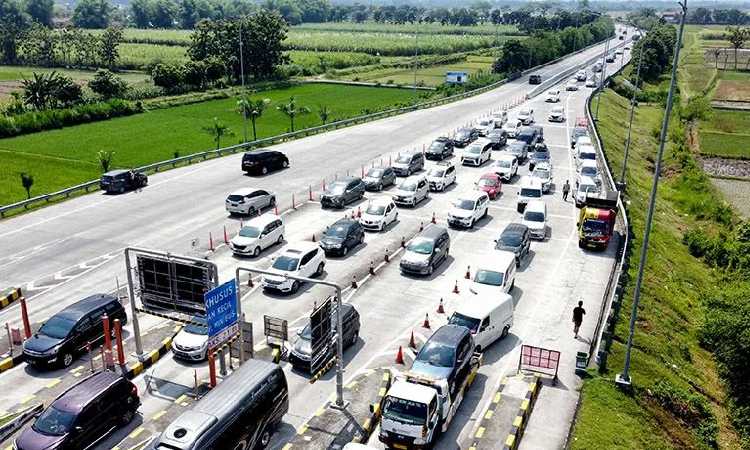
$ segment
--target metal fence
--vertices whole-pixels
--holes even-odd
[[[522,72],[515,77],[509,77],[486,86],[469,91],[400,108],[396,108],[350,118],[322,125],[218,149],[208,150],[150,164],[136,168],[134,170],[147,173],[154,173],[166,168],[172,168],[182,164],[191,164],[197,161],[204,161],[210,158],[219,157],[295,139],[405,113],[446,104],[484,93],[503,85],[512,80],[545,67],[559,62],[569,57],[586,51],[601,43],[595,43],[577,51]],[[68,198],[72,195],[99,189],[99,180],[93,180],[58,191],[37,196],[32,198],[7,205],[0,206],[0,218],[5,217],[9,212],[28,209],[32,205]],[[532,91],[533,95],[527,94],[529,98],[539,93],[543,87],[549,84],[549,79]],[[577,66],[572,71],[576,70],[581,66]]]

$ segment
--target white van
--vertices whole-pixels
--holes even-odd
[[[484,351],[498,339],[506,337],[513,324],[514,305],[512,296],[508,294],[502,294],[498,296],[479,299],[466,299],[459,304],[449,319],[449,323],[467,327],[474,337],[475,351]]]
[[[494,252],[481,263],[477,266],[469,291],[476,295],[489,298],[494,298],[501,293],[509,293],[514,287],[516,272],[516,257],[514,253],[509,251],[502,250]]]
[[[520,188],[518,192],[517,205],[517,212],[523,212],[526,207],[526,205],[529,201],[542,198],[543,194],[543,186],[540,180],[527,175],[522,177],[520,184]]]
[[[525,209],[522,223],[529,228],[530,237],[542,240],[546,239],[547,231],[547,225],[546,221],[547,215],[546,205],[543,200],[534,200],[529,201]]]
[[[239,230],[238,234],[231,239],[230,244],[233,253],[237,255],[250,255],[257,257],[260,255],[261,251],[275,244],[281,244],[284,240],[285,227],[282,218],[278,215],[267,213],[252,219],[248,222]]]
[[[592,142],[591,138],[587,135],[583,135],[578,137],[575,141],[572,146],[574,148],[580,148],[581,145],[593,145]]]

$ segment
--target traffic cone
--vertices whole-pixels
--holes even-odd
[[[309,185],[309,201],[313,201],[313,197],[311,185]]]
[[[240,228],[243,228],[244,226],[244,222],[241,218],[240,223]]]
[[[437,313],[440,314],[445,314],[445,310],[443,304],[443,300],[441,297],[438,308],[437,309]]]
[[[274,214],[277,215],[278,215],[278,207],[276,206],[274,206]]]
[[[315,234],[313,232],[312,237],[312,242],[316,242]]]
[[[214,246],[211,232],[209,232],[209,249],[210,251],[214,251]]]
[[[372,261],[370,261],[369,271],[370,275],[375,275],[374,262]]]
[[[398,364],[402,364],[403,366],[404,362],[402,346],[399,346],[399,349],[397,353],[395,361]]]
[[[457,282],[457,279],[456,281],[452,292],[455,294],[459,294],[459,290]]]
[[[426,314],[425,317],[422,327],[425,328],[429,329],[431,328],[430,326],[428,314]]]
[[[385,252],[384,260],[386,263],[389,262],[389,252],[387,248],[386,247]]]
[[[356,282],[356,277],[357,276],[353,275],[352,278],[351,288],[353,289],[357,289],[358,287],[357,280]]]
[[[404,248],[405,248],[405,239],[402,235],[401,243],[401,247]]]
[[[255,287],[252,279],[252,275],[250,275],[248,279],[247,286],[251,288]]]
[[[433,211],[431,223],[434,224],[436,224],[436,216],[434,212]]]
[[[357,218],[361,218],[362,215],[360,207],[358,207],[357,210]]]
[[[423,230],[423,223],[421,220],[420,223],[419,232],[422,232]]]
[[[465,275],[465,279],[470,279],[471,277],[470,270],[470,266],[467,266],[467,269]]]
[[[412,330],[409,344],[410,348],[417,349],[416,344],[413,330]]]
[[[292,209],[296,209],[295,195],[293,192],[292,197]]]

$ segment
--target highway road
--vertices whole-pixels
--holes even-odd
[[[119,196],[92,194],[0,222],[0,279],[4,285],[27,287],[32,322],[40,322],[64,306],[92,292],[110,291],[124,282],[124,246],[139,246],[198,256],[205,253],[209,232],[218,243],[224,226],[234,233],[240,221],[225,214],[224,197],[239,187],[255,186],[276,191],[281,209],[287,209],[294,193],[298,202],[306,200],[309,187],[319,192],[321,183],[395,156],[399,151],[416,149],[530,91],[525,77],[482,95],[444,106],[411,113],[274,146],[290,156],[291,168],[263,177],[246,177],[241,171],[239,154],[151,176],[150,185],[141,191]],[[487,168],[459,168],[458,183],[446,193],[437,193],[414,209],[401,209],[398,223],[382,234],[368,233],[364,246],[344,258],[329,258],[324,279],[347,285],[355,275],[361,282],[371,261],[379,265],[387,247],[395,260],[345,296],[363,315],[360,341],[345,353],[347,380],[362,370],[391,364],[399,342],[421,323],[425,312],[433,313],[441,296],[449,307],[454,283],[462,278],[467,266],[492,249],[492,242],[506,224],[519,219],[515,209],[516,184],[503,185],[504,195],[493,203],[488,217],[470,231],[452,230],[451,261],[426,280],[402,277],[398,272],[396,251],[402,238],[410,239],[435,214],[442,224],[452,201],[462,192],[473,189],[473,183]],[[514,295],[517,301],[516,326],[512,336],[489,350],[480,381],[439,448],[454,448],[467,440],[493,386],[510,368],[520,341],[551,345],[541,335],[562,323],[567,328],[572,302],[580,297],[599,302],[613,258],[613,248],[604,253],[584,253],[576,247],[574,205],[560,201],[559,190],[546,197],[550,214],[551,236],[544,242],[533,243],[532,257],[521,269]],[[263,314],[286,318],[293,330],[301,327],[313,304],[329,293],[325,288],[307,286],[294,296],[278,296],[247,288],[243,289],[243,309],[255,324],[255,339],[260,343]],[[557,186],[574,177],[567,137],[574,118],[582,115],[588,88],[562,96],[569,122],[548,126],[543,95],[526,103],[536,110],[537,122],[545,124],[545,136],[552,152]],[[328,397],[335,387],[332,372],[311,386],[307,378],[286,368],[293,402],[284,427],[274,440],[279,447]],[[168,357],[157,364],[152,374],[171,382],[168,394],[146,395],[146,377],[135,379],[144,398],[144,419],[170,405],[192,385],[194,367],[205,378],[205,365],[189,366]],[[346,212],[322,210],[316,202],[308,202],[284,214],[287,241],[308,240]],[[232,278],[237,265],[267,267],[281,247],[270,248],[257,260],[235,258],[226,246],[221,246],[209,256],[220,267],[220,280]],[[0,383],[13,383],[27,394],[44,385],[48,376],[35,377],[21,366],[0,375]],[[538,71],[546,79],[601,55],[603,44]],[[1,321],[19,324],[19,308],[14,305],[0,312]],[[8,402],[21,396],[18,392],[0,393],[0,401]],[[105,446],[113,446],[128,429],[112,437]],[[145,327],[157,326],[157,318],[144,318]],[[200,241],[198,252],[190,246],[195,237]],[[55,371],[53,376],[65,376],[64,371]]]

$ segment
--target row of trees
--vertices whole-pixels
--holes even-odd
[[[647,81],[652,81],[657,79],[671,67],[673,56],[673,52],[677,37],[677,33],[674,26],[661,22],[655,22],[645,35],[633,46],[632,57],[633,61],[638,61],[642,56],[641,69],[641,79]]]
[[[595,21],[580,27],[567,27],[558,31],[537,31],[530,37],[524,40],[510,39],[504,42],[501,51],[501,56],[493,63],[493,72],[498,73],[511,73],[521,71],[542,64],[589,45],[602,40],[614,33],[614,26],[610,18],[600,18]]]
[[[750,14],[734,8],[732,9],[710,9],[703,7],[698,7],[688,14],[686,21],[693,24],[716,24],[739,25],[745,25],[750,24]]]

